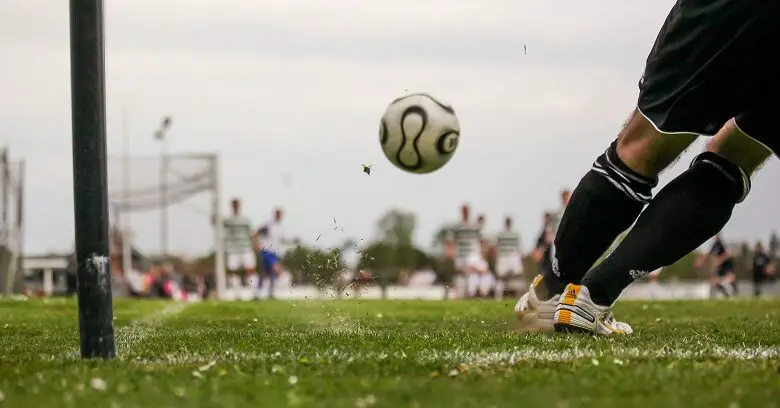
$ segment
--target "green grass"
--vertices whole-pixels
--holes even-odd
[[[597,338],[581,335],[517,333],[513,329],[512,302],[340,301],[314,301],[180,304],[146,301],[117,301],[114,309],[119,358],[110,362],[78,360],[77,310],[74,301],[54,300],[0,301],[0,407],[323,407],[632,407],[780,407],[780,301],[623,302],[615,312],[633,325],[636,331],[631,337]]]

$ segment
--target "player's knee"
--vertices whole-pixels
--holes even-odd
[[[657,185],[658,181],[657,177],[646,177],[633,170],[623,162],[617,151],[619,141],[615,141],[610,146],[593,164],[592,171],[602,177],[607,179],[609,183],[621,191],[632,200],[644,203],[648,203],[652,198],[652,189]]]
[[[771,156],[772,152],[765,146],[743,132],[736,123],[736,121],[732,119],[725,124],[718,133],[707,142],[705,151],[715,153],[738,166],[750,176],[754,172]]]
[[[725,157],[717,153],[710,151],[705,151],[695,157],[690,166],[691,169],[698,168],[709,168],[717,171],[729,185],[733,186],[737,194],[737,204],[745,200],[751,188],[751,181],[749,175],[741,167]]]
[[[658,174],[676,160],[679,155],[695,140],[696,136],[691,134],[669,135],[661,133],[650,121],[636,110],[620,134],[617,140],[617,151],[623,163],[635,172],[647,178],[656,178]]]

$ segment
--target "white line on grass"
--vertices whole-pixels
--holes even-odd
[[[298,353],[290,351],[267,353],[244,352],[229,350],[216,354],[186,352],[166,354],[152,358],[134,359],[141,363],[182,364],[199,364],[219,362],[241,363],[246,362],[258,362],[278,364],[359,363],[402,361],[419,364],[436,363],[461,364],[498,367],[515,365],[523,362],[542,361],[563,362],[584,359],[609,359],[620,360],[664,358],[674,360],[696,360],[713,359],[738,361],[774,359],[780,357],[780,347],[746,347],[736,348],[716,346],[698,350],[666,347],[659,349],[614,346],[609,348],[599,349],[578,348],[553,350],[530,347],[504,352],[483,352],[459,350],[437,350],[429,349],[409,353],[401,352],[388,353],[380,352],[359,352],[336,349],[315,353]]]
[[[121,355],[128,352],[139,343],[151,335],[153,335],[165,320],[180,313],[188,307],[191,303],[183,302],[167,303],[164,308],[132,321],[126,325],[115,329],[115,338],[117,349],[117,355]],[[79,355],[78,349],[65,353],[66,358],[77,358]],[[50,358],[56,359],[55,355]]]
[[[181,313],[191,304],[187,302],[174,302],[168,304],[162,309],[145,316],[117,329],[115,333],[118,354],[121,355],[130,351],[135,346],[148,337],[154,334],[164,321]]]

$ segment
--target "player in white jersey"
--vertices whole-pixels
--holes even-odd
[[[497,235],[496,239],[497,253],[496,272],[497,276],[496,297],[501,298],[508,283],[517,279],[523,272],[523,256],[520,243],[520,237],[518,233],[513,230],[512,221],[511,217],[506,216],[504,224],[504,230]]]
[[[233,272],[242,272],[253,273],[256,267],[256,258],[254,248],[252,241],[253,229],[250,221],[241,214],[241,202],[237,199],[233,199],[231,203],[232,211],[231,216],[224,219],[224,246],[226,254],[226,266],[228,271]]]
[[[285,254],[290,245],[290,241],[286,235],[286,232],[282,224],[283,216],[283,211],[281,208],[277,208],[274,212],[274,216],[272,220],[264,226],[266,228],[267,234],[265,238],[262,242],[263,249],[274,252],[276,254],[281,257]]]
[[[249,288],[236,288],[240,293],[235,294],[240,298],[247,299],[253,297],[253,287],[257,286],[256,267],[256,258],[253,240],[253,230],[250,220],[241,214],[241,205],[240,200],[234,198],[231,202],[231,215],[223,220],[223,240],[226,257],[226,269],[231,275],[238,274],[245,280]]]
[[[461,221],[453,230],[450,239],[455,243],[455,267],[459,278],[458,291],[461,296],[468,297],[476,292],[477,289],[472,276],[477,275],[480,269],[486,269],[486,262],[483,268],[480,261],[484,262],[481,251],[481,237],[479,225],[470,221],[470,211],[469,206],[464,204],[461,208]]]
[[[478,215],[476,223],[479,230],[479,255],[471,257],[467,265],[470,271],[470,276],[471,282],[469,285],[470,297],[484,297],[488,296],[495,286],[495,277],[490,269],[490,264],[488,261],[492,248],[490,242],[485,238],[484,231],[486,223],[485,215]]]

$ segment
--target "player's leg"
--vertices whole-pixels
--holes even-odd
[[[630,227],[652,196],[652,189],[657,185],[659,173],[670,164],[695,140],[696,136],[691,134],[664,135],[637,109],[632,114],[622,132],[603,154],[597,158],[589,172],[583,177],[574,191],[562,218],[554,243],[553,268],[545,274],[542,281],[544,290],[537,292],[540,298],[545,299],[559,295],[568,283],[578,283],[595,262],[610,246],[618,235]]]
[[[750,189],[750,176],[772,154],[764,145],[747,136],[730,120],[707,146],[707,150],[694,159],[689,169],[673,180],[658,193],[625,238],[610,256],[586,274],[581,285],[569,285],[562,299],[563,306],[556,313],[556,328],[567,329],[583,329],[600,334],[610,334],[618,332],[610,323],[611,307],[625,287],[648,272],[673,263],[700,246],[723,228],[730,217],[734,207],[746,197]],[[574,309],[585,310],[589,316],[575,316]]]
[[[756,298],[761,297],[762,285],[764,276],[763,271],[754,267],[752,272],[753,284],[753,293]]]
[[[752,112],[747,115],[741,115],[736,119],[748,134],[761,138],[765,144],[779,143],[778,137],[768,137],[765,127],[776,112],[776,44],[780,37],[780,3],[754,0],[707,2],[687,2],[678,0],[668,15],[648,56],[645,71],[639,85],[638,112],[631,118],[618,141],[617,149],[611,149],[599,158],[574,192],[555,240],[556,257],[553,271],[545,275],[545,285],[551,293],[559,292],[562,284],[577,281],[608,246],[619,232],[628,228],[650,197],[650,189],[655,185],[657,173],[693,138],[680,133],[712,135],[730,119],[741,112]],[[720,138],[711,142],[718,144],[741,144],[739,140]],[[748,163],[756,162],[755,157],[739,156]],[[661,138],[658,130],[662,130],[670,136]],[[743,154],[763,154],[764,152],[739,152]],[[726,147],[712,151],[730,150]]]
[[[241,260],[237,253],[227,252],[225,261],[226,263],[226,270],[228,277],[228,288],[230,291],[232,297],[237,299],[241,296],[242,280],[241,276],[239,274],[241,267]]]
[[[479,274],[478,292],[481,298],[488,298],[494,289],[494,285],[493,274],[486,270],[482,270]]]
[[[780,33],[780,3],[753,0],[708,2],[678,1],[670,11],[649,55],[640,87],[638,107],[656,128],[668,134],[649,138],[671,140],[680,138],[679,133],[711,135],[721,128],[712,144],[724,145],[698,156],[687,171],[667,185],[652,201],[614,252],[584,276],[581,285],[569,284],[561,297],[555,316],[556,327],[581,327],[588,331],[606,334],[621,330],[614,325],[610,306],[628,283],[654,269],[670,264],[716,234],[729,217],[734,206],[748,192],[749,182],[747,175],[766,158],[767,151],[738,130],[730,118],[759,104],[773,104],[769,112],[776,113],[774,92],[766,88],[775,85],[776,43]],[[620,159],[634,171],[646,177],[653,177],[652,172],[646,172],[621,154]],[[614,216],[593,210],[600,222]],[[592,310],[588,317],[576,313],[583,308]],[[772,123],[765,117],[753,123],[766,125]],[[653,170],[653,160],[649,160],[644,170]],[[581,242],[593,239],[580,232]],[[762,132],[753,136],[766,138],[768,133]],[[662,143],[659,139],[646,143]],[[648,158],[638,155],[640,162]],[[569,273],[560,266],[561,273]]]
[[[466,298],[475,298],[478,296],[480,287],[479,260],[478,255],[470,255],[465,261],[466,285]]]
[[[261,266],[268,284],[268,298],[273,300],[275,293],[275,287],[277,275],[279,274],[282,267],[280,260],[276,253],[269,250],[263,249],[260,254],[261,262],[262,262]]]
[[[501,300],[503,297],[507,289],[507,279],[501,276],[497,276],[494,281],[494,298],[497,300]]]
[[[717,267],[712,273],[711,282],[711,297],[714,298],[719,294],[721,294],[725,297],[729,297],[729,293],[723,281],[723,273],[721,267]]]
[[[277,287],[278,281],[284,270],[283,266],[279,257],[277,255],[273,265],[269,271],[269,299],[275,299],[276,292],[275,291]]]
[[[256,254],[252,251],[246,251],[236,255],[241,265],[241,269],[244,270],[245,281],[246,283],[247,298],[254,300],[259,299],[259,292],[262,285],[262,277],[257,273],[256,268],[257,261]]]
[[[466,298],[471,299],[476,298],[478,293],[479,285],[479,278],[478,274],[471,270],[467,270],[466,275]]]
[[[512,273],[511,268],[508,264],[507,260],[505,255],[500,255],[497,260],[495,270],[496,270],[495,289],[495,299],[502,299],[507,289],[507,284],[509,280]]]
[[[736,274],[733,268],[727,270],[723,278],[724,285],[729,293],[729,296],[736,296],[738,293],[738,284]]]

